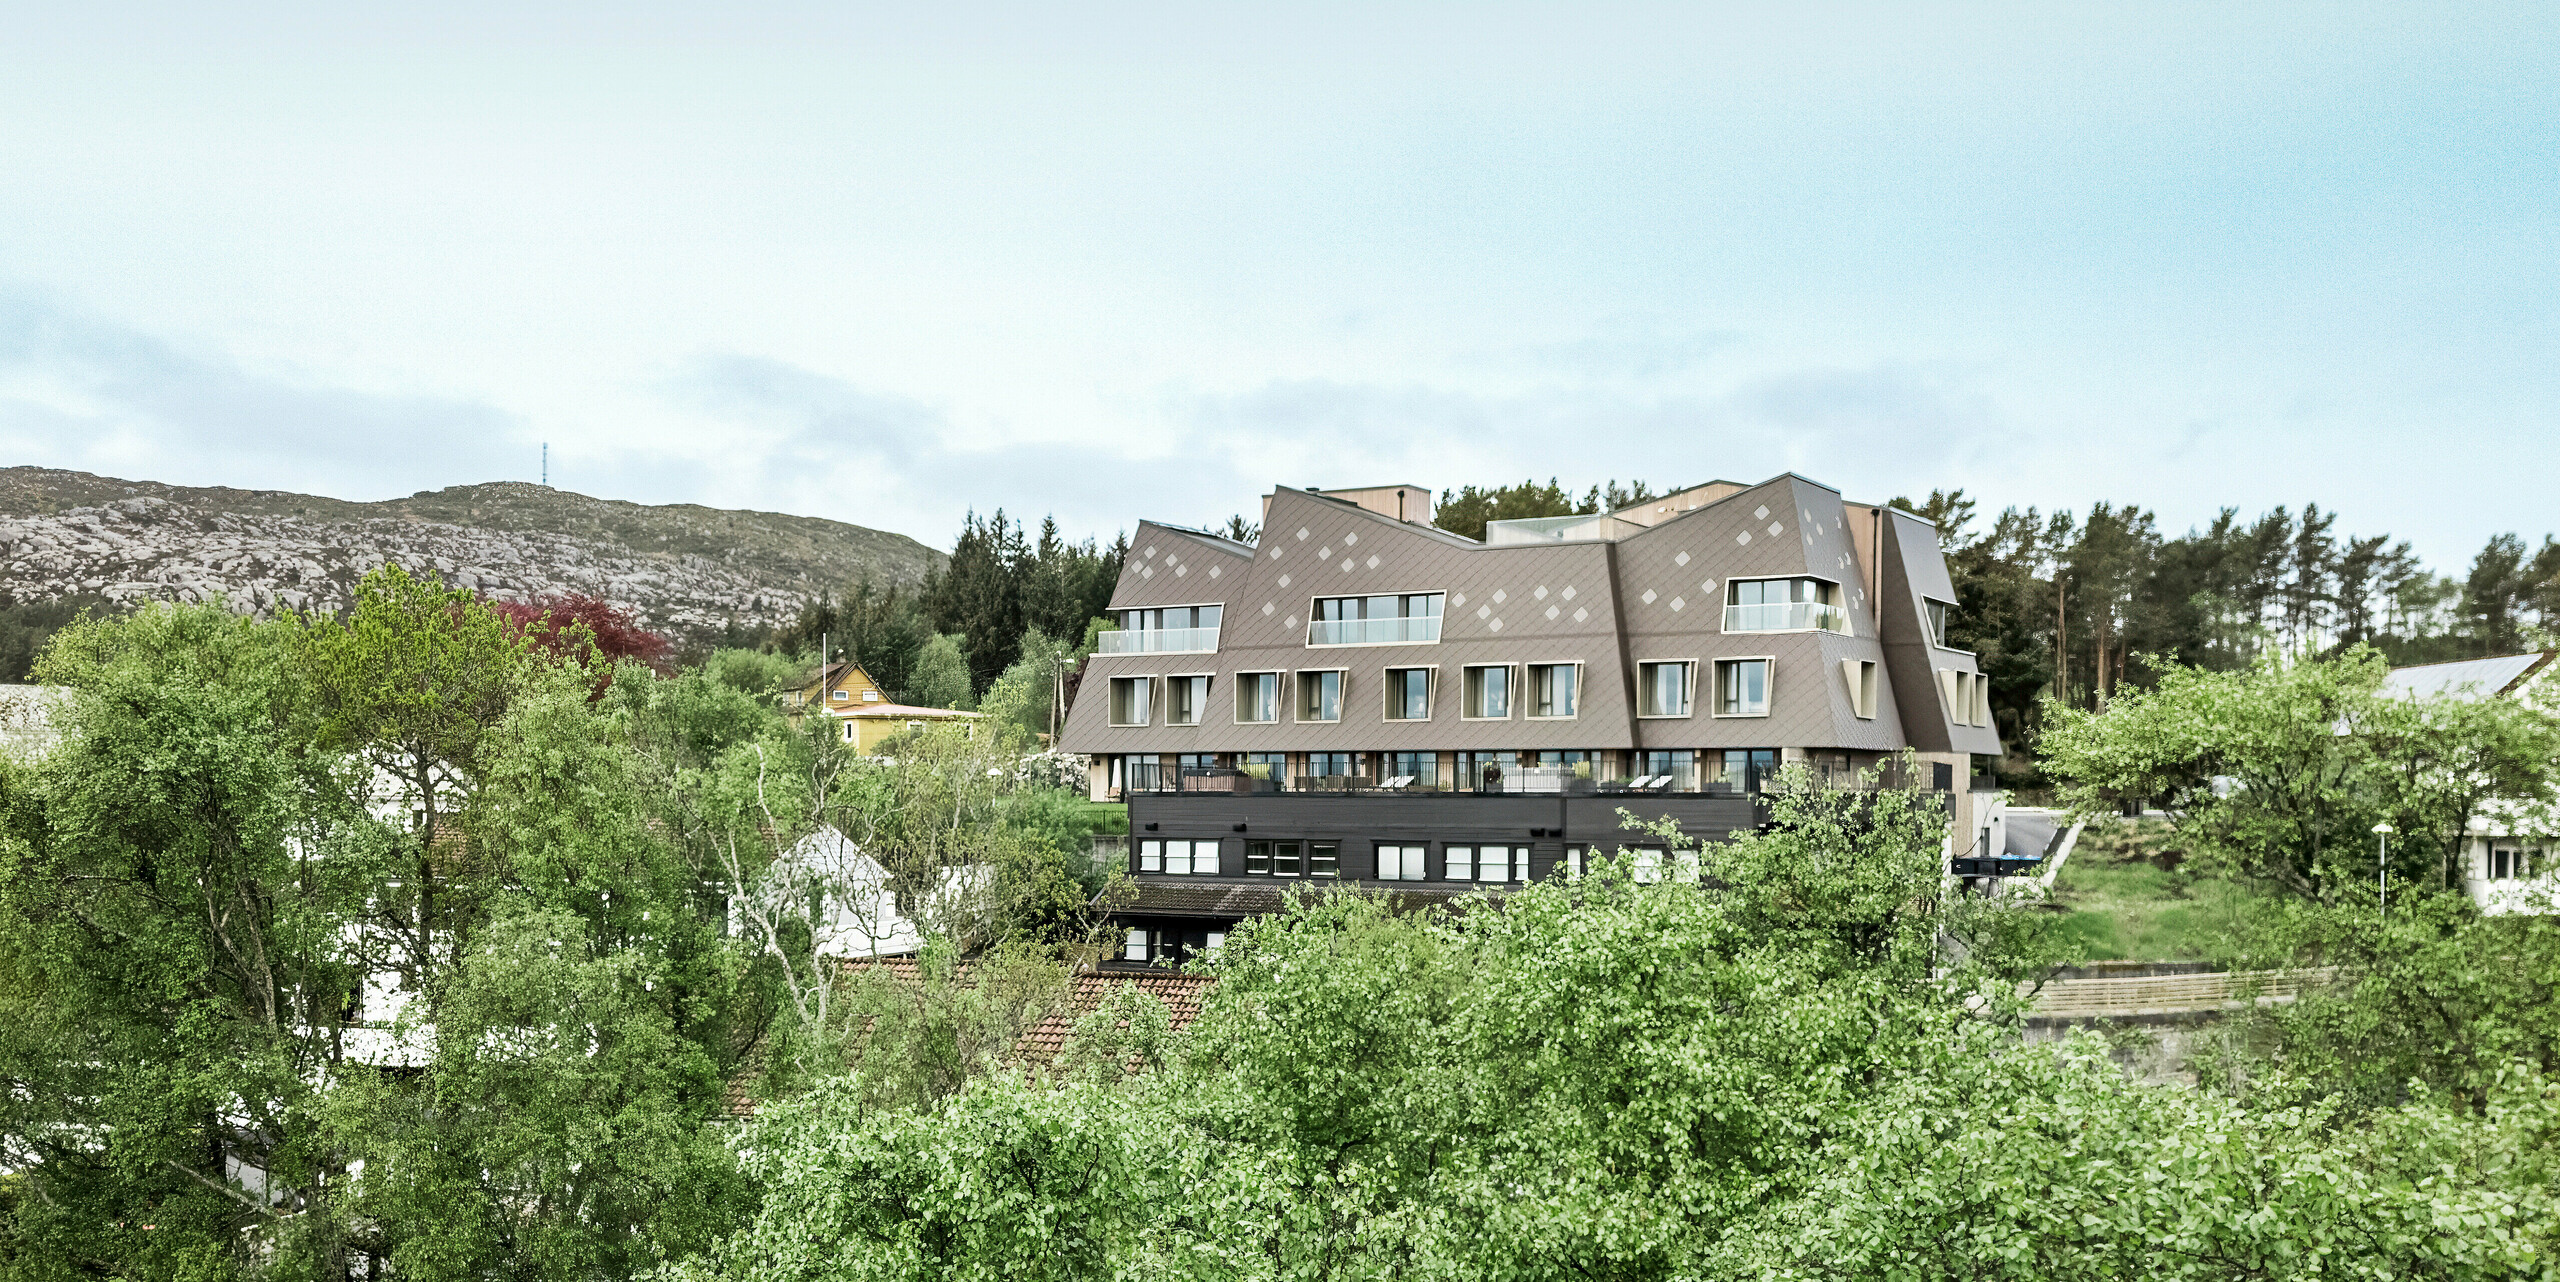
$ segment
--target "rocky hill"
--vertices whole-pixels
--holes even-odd
[[[684,505],[652,506],[605,500],[526,483],[473,484],[368,504],[279,491],[183,487],[32,467],[0,468],[0,597],[10,606],[61,600],[99,601],[114,609],[150,600],[202,601],[220,594],[243,610],[340,609],[363,572],[385,561],[439,573],[450,583],[506,600],[573,591],[611,600],[679,640],[710,641],[732,622],[755,627],[784,621],[815,595],[867,576],[879,581],[917,582],[942,560],[941,553],[905,536],[822,519]]]

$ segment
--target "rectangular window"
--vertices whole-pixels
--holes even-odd
[[[1934,645],[1944,648],[1948,646],[1947,627],[1952,607],[1948,603],[1924,599],[1925,618],[1929,641]]]
[[[1117,677],[1111,679],[1109,693],[1110,724],[1117,726],[1145,726],[1150,724],[1153,681],[1152,677]]]
[[[1763,658],[1716,661],[1715,668],[1717,683],[1716,716],[1768,716],[1771,660]]]
[[[1570,663],[1530,665],[1527,670],[1530,702],[1527,716],[1535,718],[1570,718],[1576,715],[1579,665]]]
[[[1307,848],[1307,875],[1311,877],[1335,878],[1339,876],[1339,844],[1334,842],[1309,842]]]
[[[1163,872],[1172,875],[1188,875],[1192,872],[1191,843],[1186,841],[1168,841],[1164,843]]]
[[[1247,775],[1258,780],[1268,780],[1275,786],[1285,785],[1288,775],[1285,753],[1240,753],[1237,766]]]
[[[1564,847],[1564,862],[1568,879],[1578,880],[1584,873],[1589,846],[1581,844],[1575,844]]]
[[[1124,947],[1124,960],[1135,962],[1145,962],[1150,960],[1150,932],[1143,929],[1132,929],[1127,932]]]
[[[1439,593],[1317,599],[1310,619],[1307,644],[1311,646],[1367,644],[1434,643],[1439,640],[1444,596]]]
[[[1417,845],[1381,845],[1377,847],[1378,867],[1377,877],[1381,880],[1425,880],[1425,847]]]
[[[1118,612],[1119,630],[1104,633],[1099,640],[1100,654],[1187,652],[1207,652],[1217,650],[1222,607],[1216,604],[1125,610]]]
[[[1338,670],[1301,671],[1297,676],[1298,698],[1298,720],[1302,722],[1334,722],[1340,720],[1344,673]]]
[[[1640,754],[1638,779],[1645,781],[1643,786],[1645,791],[1695,791],[1698,782],[1696,754],[1689,750],[1650,750]]]
[[[1862,719],[1872,719],[1876,716],[1879,666],[1876,662],[1845,658],[1840,664],[1846,694],[1853,716]]]
[[[1142,872],[1162,872],[1162,842],[1155,840],[1145,840],[1140,843],[1139,850],[1138,870]]]
[[[1981,726],[1990,724],[1987,681],[1977,674],[1942,669],[1937,672],[1941,695],[1951,724],[1963,726]]]
[[[1294,876],[1304,875],[1304,843],[1293,841],[1272,842],[1249,841],[1245,843],[1244,872],[1249,875]],[[1338,851],[1338,847],[1325,843],[1329,851]]]
[[[1202,876],[1214,876],[1219,874],[1221,843],[1217,841],[1197,841],[1192,843],[1191,854],[1192,874]]]
[[[1455,786],[1462,791],[1499,791],[1501,779],[1500,769],[1503,753],[1463,752],[1456,754],[1457,779]],[[1488,779],[1488,770],[1493,773]]]
[[[1851,631],[1847,615],[1840,607],[1839,585],[1810,577],[1804,578],[1729,581],[1723,629],[1727,633],[1823,630],[1846,634]]]
[[[1705,753],[1702,763],[1707,790],[1731,794],[1759,792],[1773,778],[1779,769],[1780,755],[1777,749],[1730,749]]]
[[[1306,775],[1310,777],[1331,778],[1347,777],[1355,773],[1356,767],[1355,754],[1347,752],[1311,752],[1306,755]]]
[[[1433,670],[1426,668],[1403,668],[1386,670],[1385,717],[1390,720],[1428,720],[1431,715],[1430,701]]]
[[[1388,780],[1405,779],[1410,781],[1400,786],[1408,788],[1434,788],[1438,785],[1437,754],[1426,752],[1396,752],[1385,755],[1382,776]]]
[[[1687,661],[1643,663],[1639,665],[1640,715],[1651,717],[1688,717],[1692,711],[1691,706],[1694,664]]]
[[[1166,692],[1166,721],[1168,725],[1187,726],[1200,724],[1202,713],[1207,706],[1210,678],[1206,676],[1178,676],[1168,678]]]
[[[1452,846],[1447,848],[1445,875],[1447,880],[1492,883],[1527,880],[1529,848],[1525,846],[1486,845],[1482,846]]]
[[[835,701],[850,701],[850,695],[847,691],[840,689],[831,692],[831,698]]]
[[[1475,719],[1508,719],[1511,715],[1511,667],[1507,665],[1469,667],[1465,669],[1462,716]]]
[[[1262,723],[1277,722],[1278,716],[1280,675],[1276,672],[1240,673],[1236,679],[1236,705],[1235,718],[1238,723]]]

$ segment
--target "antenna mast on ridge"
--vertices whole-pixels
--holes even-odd
[[[541,484],[547,488],[547,440],[541,446]]]

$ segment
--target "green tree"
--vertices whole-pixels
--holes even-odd
[[[927,643],[920,654],[907,686],[900,696],[901,701],[915,706],[966,710],[974,707],[968,661],[963,651],[962,640],[957,634],[941,634]]]

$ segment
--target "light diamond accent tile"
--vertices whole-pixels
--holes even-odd
[[[1181,566],[1174,566],[1174,572],[1177,578],[1187,576],[1188,568]]]
[[[1356,532],[1351,533],[1347,533],[1344,540],[1346,546],[1356,545],[1358,541],[1358,536]]]
[[[1703,594],[1712,595],[1715,590],[1715,581],[1711,579],[1702,580],[1699,586]]]
[[[1675,565],[1682,567],[1686,566],[1691,558],[1689,554],[1684,550],[1677,554],[1675,558]]]
[[[1155,572],[1154,567],[1142,567],[1141,571],[1142,577],[1151,579]]]
[[[1675,597],[1668,604],[1670,609],[1677,613],[1685,608],[1685,598]]]
[[[1142,550],[1144,557],[1148,559],[1154,559],[1157,555],[1157,550],[1151,545]]]
[[[1769,516],[1769,509],[1764,505],[1755,508],[1755,519],[1764,520]]]
[[[1769,535],[1774,536],[1780,535],[1783,531],[1783,523],[1773,522],[1767,527]]]
[[[1279,547],[1275,547],[1270,550],[1270,558],[1276,560],[1281,558],[1285,550]]]
[[[1366,563],[1367,567],[1373,570],[1379,567],[1381,563],[1381,558],[1373,554],[1367,559]]]
[[[1264,616],[1267,617],[1276,611],[1273,603],[1266,602],[1261,611]]]
[[[1658,594],[1653,590],[1648,589],[1641,596],[1641,601],[1648,605],[1654,602]]]
[[[1560,592],[1561,598],[1567,601],[1571,601],[1577,595],[1577,591],[1575,587],[1569,585]]]
[[[1215,579],[1222,577],[1222,567],[1213,565],[1208,572],[1210,578]]]
[[[1493,594],[1491,598],[1492,602],[1496,604],[1503,603],[1507,598],[1507,593],[1502,589],[1497,589]]]
[[[1451,599],[1449,604],[1453,608],[1462,608],[1466,601],[1466,595],[1462,592],[1454,595]]]
[[[1503,621],[1497,618],[1491,621],[1488,625],[1489,631],[1498,632],[1503,629]]]
[[[1545,610],[1545,617],[1551,621],[1559,617],[1561,611],[1560,607],[1551,605]]]
[[[1302,542],[1306,540],[1310,537],[1310,532],[1306,527],[1301,527],[1296,533],[1296,539]]]
[[[1291,576],[1284,574],[1277,579],[1278,586],[1285,588],[1291,585],[1292,580]]]
[[[1578,623],[1585,622],[1588,617],[1588,610],[1584,608],[1578,608],[1574,611],[1573,618]]]
[[[1297,628],[1298,622],[1293,615],[1284,618],[1284,627],[1293,630]]]
[[[1329,545],[1320,548],[1318,553],[1319,559],[1330,559],[1331,555],[1331,549]]]
[[[1750,542],[1752,537],[1749,531],[1737,532],[1736,539],[1737,545],[1746,545]]]
[[[1475,615],[1481,620],[1489,617],[1491,612],[1489,605],[1480,605]]]
[[[1349,557],[1345,557],[1340,565],[1340,569],[1346,573],[1352,571],[1355,567],[1355,561]]]
[[[1549,594],[1549,590],[1544,585],[1540,585],[1534,590],[1533,595],[1537,600],[1544,600]]]

